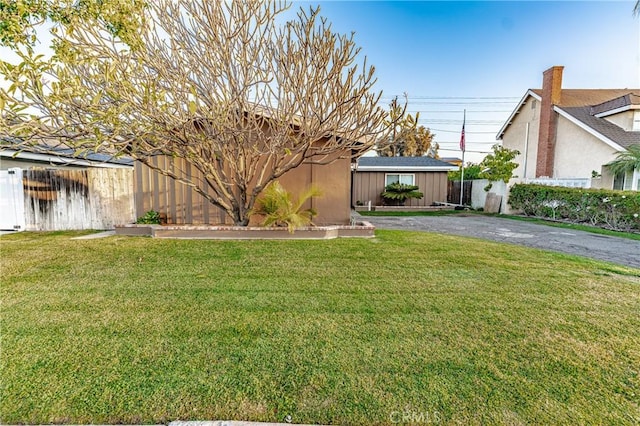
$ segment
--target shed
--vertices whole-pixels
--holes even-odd
[[[411,207],[429,206],[436,202],[447,202],[447,172],[451,170],[458,170],[456,166],[434,158],[424,156],[422,157],[363,157],[359,158],[353,173],[352,205],[367,204],[370,200],[372,205],[382,205],[382,200],[380,195],[384,190],[385,186],[394,182],[416,185],[425,196],[421,199],[415,199],[407,200],[406,206]]]

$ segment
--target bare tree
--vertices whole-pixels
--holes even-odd
[[[140,22],[140,42],[126,44],[86,19],[80,20],[57,38],[57,64],[25,57],[20,68],[2,62],[0,72],[15,85],[1,93],[2,119],[0,133],[23,137],[31,143],[58,140],[75,149],[105,150],[120,155],[128,155],[152,168],[189,186],[231,216],[236,224],[246,225],[257,197],[267,184],[304,163],[325,164],[347,156],[357,156],[369,149],[388,128],[385,111],[377,106],[381,93],[372,92],[375,80],[373,67],[356,64],[360,50],[354,43],[353,36],[334,34],[329,23],[318,15],[319,9],[300,10],[294,20],[278,26],[277,19],[290,5],[279,1],[230,1],[157,0],[149,3]],[[179,170],[158,168],[152,158],[159,155],[181,157],[202,174],[202,179],[188,178]]]

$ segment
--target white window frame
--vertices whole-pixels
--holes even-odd
[[[386,186],[397,181],[389,182],[389,176],[398,176],[398,178],[397,182],[405,183],[403,182],[402,181],[402,177],[406,177],[409,176],[411,181],[412,182],[408,184],[415,186],[415,174],[413,173],[401,173],[397,172],[399,173],[385,173],[385,186]]]

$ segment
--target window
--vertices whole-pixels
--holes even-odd
[[[386,174],[386,181],[385,186],[390,184],[399,182],[400,183],[410,185],[415,185],[415,174]]]
[[[613,189],[616,190],[622,190],[624,189],[625,179],[625,173],[619,173],[615,175],[613,185]]]

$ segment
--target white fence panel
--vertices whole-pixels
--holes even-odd
[[[11,230],[24,231],[26,227],[25,222],[24,191],[23,187],[22,170],[18,168],[12,168],[12,169],[0,171],[0,230]]]
[[[551,186],[571,187],[580,188],[591,188],[591,179],[589,178],[554,179],[548,178],[536,178],[534,179],[526,179],[525,183],[531,184],[535,184]]]
[[[111,229],[118,224],[130,223],[134,220],[133,187],[133,170],[116,168],[78,170],[51,170],[35,169],[24,172],[25,212],[26,228],[30,230],[46,231],[59,230]]]

